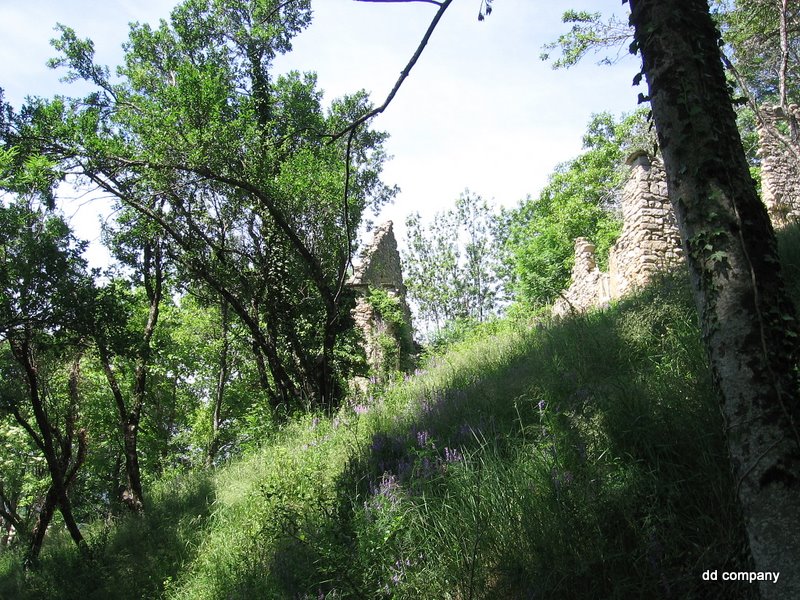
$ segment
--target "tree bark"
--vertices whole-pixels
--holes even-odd
[[[42,547],[45,535],[53,516],[57,502],[57,494],[55,489],[51,484],[44,499],[42,507],[37,517],[25,557],[25,568],[27,569],[36,564]]]
[[[636,43],[640,49],[668,181],[668,186],[685,250],[704,341],[721,398],[730,456],[756,571],[781,572],[779,583],[761,583],[763,598],[800,598],[800,451],[798,389],[796,377],[798,330],[794,309],[784,289],[774,233],[766,211],[758,197],[748,169],[721,66],[718,37],[706,0],[630,0]]]

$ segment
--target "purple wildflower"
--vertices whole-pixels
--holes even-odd
[[[445,447],[444,451],[445,453],[445,462],[452,463],[459,462],[463,460],[463,456],[461,452],[457,449],[453,448]]]
[[[416,438],[417,444],[421,449],[428,445],[431,440],[430,434],[427,430],[423,430],[416,433]]]
[[[370,486],[373,499],[365,504],[366,508],[371,511],[379,511],[387,505],[392,508],[396,507],[400,503],[399,490],[399,485],[396,477],[393,473],[384,472],[378,484]]]

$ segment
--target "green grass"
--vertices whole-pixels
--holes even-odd
[[[748,570],[745,536],[733,493],[722,424],[684,275],[672,274],[610,309],[558,322],[498,322],[479,330],[433,357],[423,371],[371,398],[355,398],[333,418],[310,415],[298,419],[266,441],[260,450],[214,473],[192,473],[162,483],[153,494],[146,516],[90,526],[90,559],[83,559],[57,534],[47,541],[39,569],[25,575],[14,552],[0,555],[0,598],[166,598],[170,599],[271,598],[559,598],[574,599],[684,598],[741,599],[754,597],[750,585],[701,581],[704,570]],[[795,298],[800,290],[800,234],[790,230],[781,237],[784,266]]]

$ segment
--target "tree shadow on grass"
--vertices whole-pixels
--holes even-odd
[[[298,563],[299,579],[285,590],[294,597],[413,597],[420,594],[450,594],[454,597],[665,598],[751,598],[754,590],[740,585],[702,582],[703,570],[748,570],[744,532],[734,498],[721,421],[683,273],[671,273],[612,309],[566,319],[533,332],[508,359],[457,374],[441,386],[430,385],[411,398],[411,416],[388,418],[353,457],[337,483],[338,503],[330,518],[308,522],[304,544],[314,549],[304,564]]]

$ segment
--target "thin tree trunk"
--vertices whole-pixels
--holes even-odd
[[[220,443],[220,431],[222,420],[222,409],[225,391],[229,374],[229,353],[230,343],[229,339],[230,319],[229,303],[222,297],[220,300],[221,338],[222,345],[219,356],[218,376],[214,396],[214,404],[212,412],[212,435],[206,458],[206,463],[209,468],[213,465]]]
[[[139,471],[136,437],[138,429],[138,420],[132,423],[132,415],[129,415],[124,397],[115,373],[111,366],[109,354],[102,340],[97,340],[98,352],[103,369],[114,399],[119,419],[119,426],[123,444],[123,455],[125,464],[126,484],[121,493],[121,501],[134,512],[138,512],[142,507],[141,481],[138,475]]]
[[[85,458],[86,452],[86,442],[84,432],[80,433],[78,455],[75,461],[71,461],[72,454],[73,432],[76,407],[69,407],[64,433],[59,434],[57,429],[49,419],[42,394],[39,374],[30,340],[25,339],[11,343],[12,353],[25,371],[30,399],[36,425],[39,431],[38,436],[30,425],[17,409],[13,411],[16,420],[31,434],[34,441],[44,455],[51,481],[50,487],[33,533],[27,560],[35,560],[39,553],[46,529],[52,517],[53,511],[57,505],[63,517],[66,526],[72,538],[78,546],[82,549],[84,540],[72,513],[71,503],[68,496],[68,488],[74,479]],[[77,389],[78,357],[73,365],[70,378],[71,404],[77,404]]]
[[[774,233],[765,208],[757,196],[742,147],[721,66],[717,35],[706,0],[630,0],[636,41],[641,51],[668,181],[668,186],[685,250],[703,335],[726,422],[729,453],[756,571],[781,572],[779,583],[760,584],[764,598],[800,598],[800,438],[797,427],[800,408],[796,376],[798,329],[793,306],[784,290]]]
[[[781,50],[781,57],[779,69],[779,99],[781,107],[784,111],[788,118],[790,133],[790,139],[793,144],[797,144],[799,135],[797,120],[789,109],[789,105],[787,88],[788,80],[788,70],[790,52],[788,26],[788,0],[780,0],[779,17],[780,23],[779,30]]]
[[[57,502],[57,493],[54,487],[51,485],[48,490],[39,513],[31,535],[30,543],[25,558],[25,564],[26,570],[36,564],[42,547],[45,535],[53,516]]]

